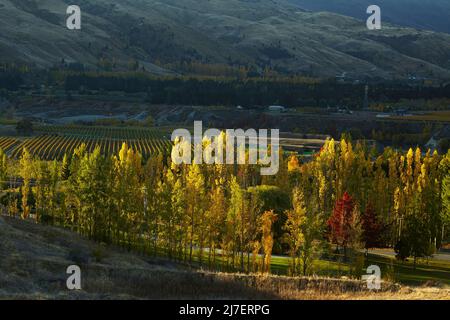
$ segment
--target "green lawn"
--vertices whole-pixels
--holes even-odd
[[[395,280],[402,283],[413,285],[420,285],[427,281],[436,281],[446,285],[450,285],[450,262],[439,260],[419,261],[414,269],[413,261],[410,259],[406,262],[401,262],[397,261],[393,258],[371,255],[369,258],[369,263],[379,265],[383,273],[391,263],[393,263]]]
[[[381,269],[383,278],[389,278],[401,283],[411,285],[420,285],[428,281],[436,281],[450,286],[450,261],[433,260],[426,261],[422,260],[418,262],[415,269],[413,263],[412,258],[405,262],[398,261],[394,258],[375,255],[369,255],[365,262],[365,267],[372,265],[378,265]],[[351,267],[348,264],[325,260],[315,260],[313,266],[315,274],[322,276],[347,276]],[[272,259],[271,271],[276,274],[287,274],[289,263],[289,257],[274,256]]]
[[[364,265],[361,270],[360,278],[365,272],[366,268],[370,265],[376,265],[380,267],[383,279],[396,282],[407,285],[418,286],[430,281],[437,282],[446,286],[450,286],[450,261],[431,259],[430,260],[422,259],[418,260],[415,269],[412,258],[404,262],[398,261],[394,257],[371,254],[364,260]],[[319,276],[339,278],[344,276],[351,277],[350,270],[352,269],[350,264],[342,262],[323,259],[316,259],[313,263],[313,273]],[[271,261],[271,273],[279,275],[288,275],[289,265],[291,261],[290,257],[274,255]],[[216,269],[225,272],[240,271],[225,267],[223,263],[223,256],[217,253],[216,260]],[[194,249],[193,256],[193,263],[198,262],[198,250]],[[207,253],[205,253],[203,260],[203,265],[207,266]],[[243,264],[247,265],[247,259],[245,255]],[[161,255],[166,255],[162,251]],[[237,259],[236,264],[239,263]]]

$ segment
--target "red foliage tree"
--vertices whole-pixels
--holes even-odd
[[[354,219],[353,215],[355,206],[354,202],[351,196],[346,192],[345,193],[342,198],[337,200],[334,208],[333,213],[327,222],[329,229],[329,233],[330,241],[335,244],[344,248],[344,254],[346,254],[346,249],[349,241],[351,237]]]

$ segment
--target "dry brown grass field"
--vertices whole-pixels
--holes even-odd
[[[392,119],[399,120],[420,121],[431,121],[446,122],[450,122],[450,111],[434,111],[436,112],[431,112],[427,113],[408,116],[400,117],[392,117]]]
[[[367,289],[365,282],[358,280],[310,277],[298,278],[279,276],[214,273],[190,268],[173,263],[169,261],[132,253],[119,249],[97,244],[87,240],[69,231],[5,217],[0,217],[0,299],[296,299],[300,300],[389,299],[450,299],[450,289],[434,287],[409,287],[383,282],[381,292],[372,292]],[[82,274],[82,291],[70,291],[66,289],[66,267],[73,264],[80,265]]]

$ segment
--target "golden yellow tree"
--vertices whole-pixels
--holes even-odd
[[[190,166],[186,179],[186,183],[187,213],[189,221],[189,262],[192,262],[194,245],[196,244],[199,248],[198,253],[200,263],[202,263],[204,245],[206,234],[205,230],[201,224],[204,223],[205,207],[206,203],[205,194],[205,181],[199,165],[194,164]]]
[[[263,213],[263,214],[260,218],[260,228],[262,235],[261,241],[264,255],[263,260],[263,272],[270,273],[272,252],[274,242],[273,233],[273,224],[277,219],[277,215],[271,210]]]
[[[33,158],[26,148],[23,148],[22,155],[20,161],[20,174],[23,180],[22,191],[22,218],[27,219],[31,212],[31,208],[29,205],[29,196],[31,189],[30,185],[33,173]]]
[[[292,201],[293,209],[286,211],[287,219],[284,227],[286,231],[285,240],[289,247],[289,251],[292,261],[292,274],[299,274],[301,249],[305,240],[303,232],[304,226],[307,220],[306,215],[306,210],[303,193],[297,187],[293,192]]]

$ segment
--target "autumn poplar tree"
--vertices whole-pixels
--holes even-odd
[[[110,171],[111,165],[110,161],[102,156],[100,152],[100,148],[97,146],[92,153],[85,153],[80,160],[75,178],[77,187],[74,191],[80,207],[79,208],[78,226],[81,234],[96,240],[109,241],[108,236],[109,233],[107,225],[109,210],[108,202],[111,194],[110,181]]]
[[[185,253],[188,246],[187,239],[188,232],[188,228],[186,210],[185,206],[187,201],[181,177],[174,176],[174,181],[171,192],[171,212],[172,216],[171,218],[173,226],[173,241],[171,252],[174,252],[180,260],[186,257],[184,253]]]
[[[305,241],[304,230],[306,223],[307,218],[306,215],[306,210],[303,193],[298,189],[294,189],[292,202],[293,204],[293,209],[286,211],[287,219],[284,228],[286,232],[285,236],[285,240],[289,247],[289,251],[292,261],[292,272],[294,275],[300,273],[301,261],[300,262],[301,249]]]
[[[205,230],[201,225],[204,221],[206,200],[205,197],[205,182],[199,165],[194,164],[190,166],[186,179],[186,185],[187,213],[189,221],[188,237],[189,241],[189,262],[192,262],[194,246],[197,245],[199,249],[198,254],[200,263],[202,263],[205,240],[206,234]]]
[[[443,219],[442,238],[444,238],[446,233],[447,231],[448,233],[448,229],[450,226],[450,174],[447,174],[444,179],[442,185],[442,215]]]
[[[263,269],[262,271],[266,273],[270,273],[271,267],[271,263],[272,251],[274,243],[273,232],[273,223],[277,220],[277,216],[272,209],[263,213],[259,220],[259,223],[262,236],[261,240],[263,251]]]
[[[441,173],[442,179],[442,187],[441,194],[442,208],[441,215],[443,223],[442,230],[442,238],[445,239],[450,235],[450,149],[440,163],[439,169]]]
[[[6,184],[6,181],[8,177],[8,158],[5,152],[0,147],[0,189],[1,191]]]
[[[29,204],[29,197],[31,190],[31,181],[33,174],[33,158],[26,148],[23,148],[22,155],[20,161],[20,174],[23,180],[22,189],[22,218],[27,219],[31,212],[31,208]]]
[[[210,269],[213,264],[215,267],[216,261],[216,252],[219,247],[220,243],[220,237],[222,233],[223,235],[227,211],[227,201],[225,191],[225,182],[223,178],[220,177],[214,181],[214,185],[209,194],[209,204],[208,209],[206,214],[208,235],[208,265]]]
[[[112,187],[113,188],[114,202],[116,204],[117,222],[123,230],[122,234],[124,239],[130,248],[137,242],[143,230],[144,220],[144,207],[141,158],[140,154],[129,147],[124,143],[117,157],[112,157],[114,181]],[[107,215],[105,222],[110,229],[111,221]],[[106,189],[112,188],[106,179],[105,184]],[[108,176],[108,171],[103,173]]]
[[[242,214],[243,206],[245,199],[244,191],[240,186],[235,176],[232,176],[229,183],[230,197],[228,210],[226,220],[226,228],[224,242],[225,240],[225,247],[227,254],[227,264],[231,263],[232,268],[235,268],[235,259],[239,249],[239,225],[240,221],[239,219]]]
[[[327,223],[330,229],[329,237],[331,241],[337,245],[337,248],[342,247],[344,251],[344,256],[347,257],[347,248],[357,241],[358,234],[357,230],[359,222],[358,221],[358,213],[354,202],[351,196],[346,191],[341,199],[337,200],[332,216],[329,219]]]
[[[36,186],[32,189],[35,189],[35,198],[36,220],[39,222],[49,222],[49,206],[51,202],[51,194],[50,190],[51,182],[51,175],[49,167],[47,162],[43,161],[38,161],[36,165]]]

